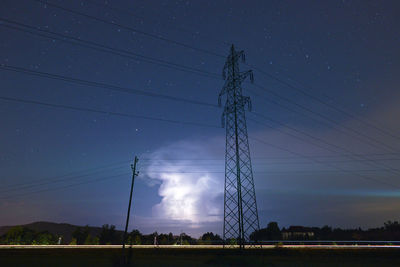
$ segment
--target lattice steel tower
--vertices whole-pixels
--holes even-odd
[[[255,230],[259,230],[259,222],[253,177],[248,138],[245,114],[245,107],[251,110],[251,105],[250,98],[242,95],[242,89],[241,84],[248,76],[253,83],[253,74],[251,70],[243,72],[239,72],[239,59],[245,60],[245,56],[244,51],[235,51],[233,44],[223,69],[223,77],[226,81],[219,95],[218,102],[221,107],[221,96],[226,94],[226,101],[222,117],[222,125],[226,127],[225,180],[224,203],[224,218],[223,237],[225,244],[232,244],[235,239],[240,248],[244,248],[245,242],[249,240],[249,235]]]

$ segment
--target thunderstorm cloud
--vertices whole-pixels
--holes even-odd
[[[189,227],[196,228],[208,223],[218,222],[222,221],[223,205],[222,201],[223,193],[223,173],[224,169],[223,160],[223,154],[220,153],[219,160],[213,152],[216,147],[222,146],[215,140],[188,140],[174,143],[159,149],[148,156],[150,159],[147,167],[145,173],[149,180],[150,185],[158,184],[159,188],[158,193],[161,198],[161,202],[152,207],[154,217],[175,221],[185,222]],[[223,145],[219,151],[224,151]]]

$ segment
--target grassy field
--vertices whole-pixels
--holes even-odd
[[[377,248],[345,249],[339,248],[335,249],[285,248],[259,249],[250,249],[243,251],[231,249],[166,248],[132,248],[131,266],[400,266],[400,250],[395,248]],[[39,249],[13,248],[11,249],[0,249],[0,266],[121,266],[120,261],[121,250],[114,248],[66,248]]]

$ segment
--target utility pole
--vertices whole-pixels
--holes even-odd
[[[239,72],[239,59],[245,60],[245,56],[244,51],[235,51],[233,44],[223,69],[223,76],[225,83],[219,95],[218,102],[221,107],[221,99],[222,95],[226,95],[226,101],[222,117],[222,126],[226,128],[225,178],[224,203],[224,219],[223,234],[224,246],[228,241],[230,245],[237,243],[240,249],[244,249],[245,242],[249,240],[249,235],[254,231],[259,229],[259,222],[252,169],[249,146],[245,114],[245,106],[251,110],[251,102],[249,97],[242,95],[242,89],[241,84],[248,76],[253,83],[253,73],[251,70],[243,72]]]
[[[134,185],[135,176],[138,176],[139,172],[136,172],[136,166],[139,159],[135,156],[133,164],[131,164],[132,174],[132,179],[130,192],[129,203],[128,207],[127,216],[124,234],[123,235],[122,257],[122,259],[124,264],[126,263],[125,254],[125,246],[127,235],[127,233],[129,221],[131,207],[132,197]]]

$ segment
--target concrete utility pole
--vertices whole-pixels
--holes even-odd
[[[134,185],[135,176],[138,176],[139,172],[136,172],[136,166],[139,159],[135,156],[133,165],[132,163],[131,165],[132,173],[132,179],[130,192],[129,203],[128,207],[127,216],[124,234],[123,237],[122,257],[122,259],[125,264],[125,246],[127,235],[127,233],[129,221],[131,207],[132,197]]]

